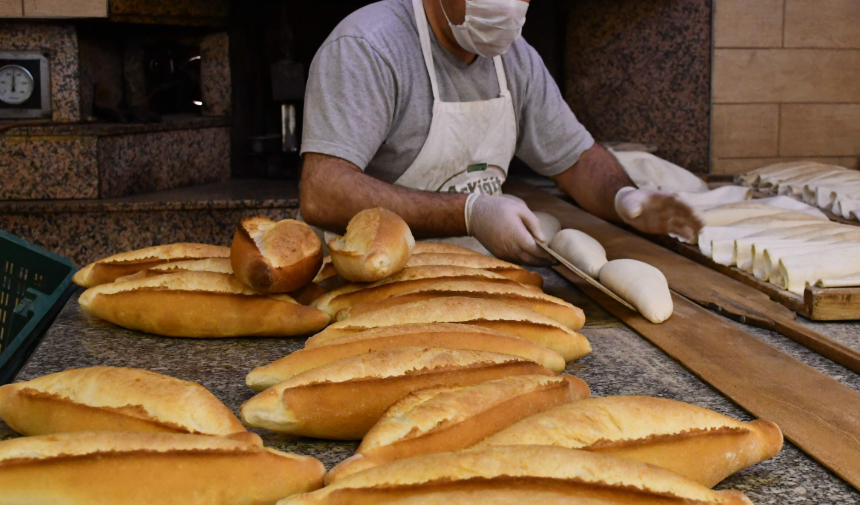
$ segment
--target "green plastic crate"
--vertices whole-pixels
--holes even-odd
[[[71,280],[76,268],[70,260],[28,243],[0,229],[0,385],[11,382],[26,362],[50,325],[75,290]]]

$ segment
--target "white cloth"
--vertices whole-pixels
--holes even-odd
[[[708,191],[708,187],[702,179],[683,168],[649,153],[640,151],[617,151],[611,150],[625,171],[638,188],[665,191],[673,193],[703,193]]]

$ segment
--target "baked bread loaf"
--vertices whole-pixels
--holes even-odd
[[[247,401],[241,408],[242,418],[246,425],[290,434],[323,438],[351,440],[362,438],[391,405],[413,391],[438,386],[469,385],[513,375],[555,375],[551,370],[519,357],[489,352],[428,348],[400,348],[373,352],[340,360],[299,374],[266,390]]]
[[[617,396],[590,399],[562,406],[524,420],[484,440],[479,446],[540,445],[553,445],[584,450],[660,466],[710,488],[735,472],[777,455],[783,444],[783,438],[779,428],[771,422],[760,420],[744,423],[704,408],[668,399],[631,396]]]
[[[281,452],[242,442],[214,437],[178,434],[126,432],[81,432],[46,436],[18,438],[0,442],[0,505],[61,503],[71,505],[240,505],[269,504],[289,495],[315,490],[321,486],[325,469],[319,461],[311,457]]]
[[[455,451],[467,448],[511,424],[559,405],[586,398],[590,395],[589,387],[582,380],[570,375],[551,377],[538,375],[508,377],[467,387],[432,388],[415,392],[394,404],[364,438],[355,455],[335,466],[326,476],[326,484],[360,471],[393,461],[426,454]]]
[[[196,434],[226,437],[262,445],[260,438],[246,429],[226,406],[204,387],[198,384],[144,370],[114,367],[93,367],[70,370],[0,387],[0,417],[15,431],[26,436],[85,431],[128,431]]]
[[[320,270],[323,259],[322,244],[314,231],[305,223],[295,220],[284,220],[276,222],[264,217],[256,217],[242,220],[233,239],[230,257],[234,273],[238,279],[248,286],[258,291],[268,293],[285,293],[299,290],[311,282]]]
[[[205,258],[207,259],[186,260],[160,264],[148,269],[142,270],[134,274],[118,278],[115,282],[122,282],[173,273],[178,273],[191,271],[200,272],[211,272],[227,274],[233,274],[232,266],[229,258]]]
[[[565,361],[559,354],[544,348],[532,342],[507,333],[471,325],[443,323],[430,324],[412,324],[383,327],[373,329],[316,344],[309,341],[305,349],[297,351],[268,365],[253,369],[246,378],[246,383],[251,389],[262,391],[303,372],[346,358],[380,350],[408,347],[427,347],[494,352],[516,356],[535,362],[555,372],[561,372],[565,366]]]
[[[230,254],[230,248],[204,244],[186,243],[177,243],[168,245],[156,246],[143,249],[125,252],[99,260],[84,267],[73,276],[73,282],[81,286],[88,288],[102,284],[114,282],[118,278],[130,275],[164,263],[194,259],[215,258],[228,258]]]
[[[416,243],[413,249],[413,255],[433,253],[456,254],[463,254],[480,255],[482,254],[467,248],[451,244],[442,243],[427,241],[421,241]]]
[[[411,257],[415,241],[406,222],[396,214],[380,207],[359,212],[350,221],[345,235],[332,240],[328,243],[333,263],[338,273],[345,279],[355,282],[374,282],[398,272],[404,267]]]
[[[534,342],[563,356],[566,361],[572,361],[591,352],[590,344],[584,336],[547,317],[527,309],[492,300],[464,297],[447,297],[430,299],[387,308],[359,315],[331,325],[307,341],[315,345],[328,340],[341,337],[374,328],[414,323],[462,323],[476,325],[509,333]]]
[[[405,266],[410,267],[434,265],[457,266],[486,270],[503,276],[522,284],[532,285],[540,288],[543,284],[543,277],[538,273],[532,272],[512,263],[491,257],[479,254],[424,253],[419,255],[414,255]]]
[[[417,288],[432,285],[445,280],[473,280],[518,286],[522,286],[535,292],[541,292],[537,287],[520,284],[500,275],[484,270],[465,267],[459,267],[439,265],[431,265],[419,267],[408,267],[396,274],[372,284],[348,284],[332,291],[317,300],[314,306],[334,318],[338,311],[362,303],[372,302],[403,294]]]
[[[379,503],[437,493],[474,492],[479,496],[483,493],[510,490],[550,493],[568,497],[568,503],[632,504],[753,505],[746,496],[737,491],[715,491],[663,469],[645,464],[577,450],[547,446],[510,446],[426,455],[397,461],[348,476],[316,492],[294,496],[280,501],[278,505],[311,505],[353,503]]]
[[[207,338],[249,336],[294,336],[315,332],[325,327],[330,320],[326,314],[314,308],[301,305],[287,295],[265,295],[248,288],[231,275],[208,272],[183,272],[124,282],[101,285],[87,290],[79,297],[79,304],[85,312],[123,327],[164,336]]]
[[[561,299],[518,285],[502,284],[491,282],[464,280],[444,280],[434,284],[406,290],[396,296],[372,302],[363,303],[338,311],[336,319],[345,320],[358,315],[408,303],[436,298],[458,296],[497,301],[531,310],[550,318],[575,331],[584,327],[585,319],[583,310]]]

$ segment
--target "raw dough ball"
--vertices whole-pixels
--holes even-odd
[[[557,233],[550,244],[550,248],[578,268],[592,277],[597,278],[602,267],[607,263],[606,252],[599,242],[590,236],[578,230],[566,229]]]
[[[599,277],[600,282],[636,308],[647,319],[653,323],[658,324],[668,319],[673,314],[673,304],[667,280],[661,271],[646,263],[635,260],[625,259],[610,261],[600,270]]]
[[[541,212],[534,212],[535,216],[539,219],[541,228],[546,239],[546,243],[550,243],[556,235],[561,230],[561,225],[559,221],[555,216]]]

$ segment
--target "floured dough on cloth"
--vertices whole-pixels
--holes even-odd
[[[702,244],[700,247],[705,255],[710,256],[710,242],[717,238],[732,238],[730,229],[735,228],[739,229],[752,228],[762,230],[778,228],[789,228],[819,222],[823,224],[830,223],[825,219],[821,219],[807,213],[791,211],[744,219],[723,227],[709,226],[704,227],[691,243],[696,244]]]
[[[676,196],[682,201],[695,210],[702,211],[712,208],[732,203],[742,202],[751,199],[753,195],[753,189],[748,187],[728,185],[730,186],[723,186],[707,192],[679,192]]]
[[[572,229],[560,230],[550,244],[550,248],[569,262],[593,278],[597,278],[601,269],[607,262],[606,251],[597,240],[581,231]]]
[[[747,248],[757,241],[792,239],[813,233],[820,234],[831,227],[839,227],[836,223],[820,224],[816,223],[787,228],[764,229],[727,227],[723,229],[734,229],[743,232],[731,237],[711,239],[711,257],[717,263],[725,265],[736,265],[738,243],[748,241]]]
[[[860,245],[848,245],[837,249],[831,250],[824,253],[813,253],[784,257],[780,261],[773,280],[774,284],[793,293],[802,295],[806,285],[814,285],[819,281],[825,279],[838,279],[860,271]]]
[[[667,280],[660,270],[644,262],[628,259],[620,259],[609,262],[601,268],[599,275],[599,282],[635,307],[647,320],[658,325],[671,317],[673,310],[673,303]]]
[[[828,220],[827,216],[818,209],[802,202],[786,197],[779,196],[750,201],[733,203],[714,207],[699,213],[705,226],[725,226],[746,219],[777,214],[788,211],[805,213],[822,220]]]
[[[826,252],[844,247],[848,245],[860,245],[860,242],[856,239],[830,239],[818,241],[789,244],[777,244],[759,248],[757,244],[753,248],[753,275],[762,280],[773,282],[776,276],[775,270],[780,258],[812,253],[822,253],[825,258]]]
[[[810,230],[810,227],[804,226],[787,229],[783,229],[784,231],[805,229],[804,233],[781,237],[777,235],[773,234],[766,236],[753,236],[741,238],[736,240],[732,264],[743,270],[751,272],[754,266],[756,247],[765,247],[768,245],[775,245],[780,242],[783,243],[790,243],[794,241],[803,241],[807,242],[814,239],[825,239],[830,236],[835,234],[842,233],[844,226],[833,224],[822,224],[818,230]],[[776,232],[776,230],[767,230],[770,232]]]
[[[844,287],[855,287],[860,286],[860,272],[847,276],[834,279],[822,279],[816,282],[816,286],[829,288]]]

